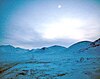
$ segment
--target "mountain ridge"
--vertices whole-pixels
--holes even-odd
[[[61,46],[56,45],[48,47],[45,47],[38,49],[27,50],[15,47],[14,47],[10,45],[4,46],[6,45],[0,46],[0,79],[98,79],[100,78],[94,78],[95,77],[100,77],[97,75],[100,75],[100,39],[97,40],[93,42],[87,41],[83,41],[76,43],[72,45],[68,48]],[[91,78],[92,75],[93,78],[92,78]]]
[[[48,47],[44,47],[38,48],[37,49],[49,48],[54,47],[58,47],[69,48],[73,46],[74,45],[84,42],[89,42],[94,43],[90,41],[79,41],[81,42],[77,42],[68,47],[57,45],[53,45]],[[26,48],[16,47],[12,45],[8,44],[6,45],[0,45],[0,47],[8,47],[17,48],[24,49]],[[100,41],[100,38],[94,41],[94,42]],[[33,50],[35,48],[30,49]],[[28,48],[27,50],[29,50]],[[100,42],[99,42],[99,43],[100,43]]]
[[[11,45],[2,45],[0,46],[0,50],[1,54],[3,52],[26,52],[35,53],[39,53],[44,52],[45,53],[50,52],[54,53],[52,52],[67,52],[72,53],[83,52],[94,47],[99,46],[100,46],[100,38],[94,41],[95,42],[87,41],[81,41],[76,43],[72,45],[67,48],[63,46],[55,45],[48,47],[43,47],[39,49],[34,49],[28,50],[30,49],[24,49],[19,47],[15,47]]]

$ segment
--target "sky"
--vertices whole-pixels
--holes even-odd
[[[30,48],[28,49],[34,48],[38,48],[42,47],[55,45],[59,45],[67,47],[77,42],[82,41],[93,41],[99,38],[100,32],[99,33],[100,27],[100,0],[0,0],[0,45],[6,45],[10,44],[11,45],[24,48]]]

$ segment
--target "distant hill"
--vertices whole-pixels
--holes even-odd
[[[79,56],[80,54],[80,56],[84,54],[85,55],[91,55],[89,56],[93,55],[96,56],[100,55],[100,38],[98,39],[97,40],[93,42],[87,41],[82,41],[74,44],[67,48],[62,46],[55,45],[50,47],[45,47],[38,49],[31,49],[33,50],[23,49],[18,47],[16,48],[10,45],[1,45],[0,48],[0,54],[3,54],[1,55],[5,54],[9,55],[7,54],[18,54],[20,53],[23,54],[21,53],[25,54],[29,55],[27,54],[31,55],[38,54],[40,55],[43,54],[41,55],[46,54],[54,54],[55,55],[60,54],[61,55],[62,54],[71,56],[75,55]]]
[[[17,48],[10,45],[1,45],[0,48],[0,79],[99,79],[100,77],[100,38],[93,42],[87,41],[82,41],[74,44],[67,48],[62,46],[55,45],[50,47],[45,47],[38,49],[31,49],[33,50],[24,49],[17,47]],[[97,77],[99,78],[96,78]]]

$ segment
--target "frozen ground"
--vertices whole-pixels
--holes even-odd
[[[59,46],[55,46],[57,45],[51,47],[38,49],[27,50],[19,48],[15,48],[9,45],[5,46],[0,46],[0,79],[100,79],[100,39],[97,40],[93,42],[85,41],[77,43],[73,45],[68,48],[63,47]]]

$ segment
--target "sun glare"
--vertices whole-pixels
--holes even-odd
[[[62,6],[63,5],[58,5],[58,8],[61,8]]]
[[[67,18],[69,19],[63,18],[65,19],[62,19],[59,21],[48,24],[46,26],[44,29],[43,33],[43,37],[47,39],[54,39],[67,38],[77,39],[78,40],[83,39],[84,36],[83,35],[82,30],[80,30],[80,27],[84,26],[83,25],[82,21],[78,19],[73,19]]]

